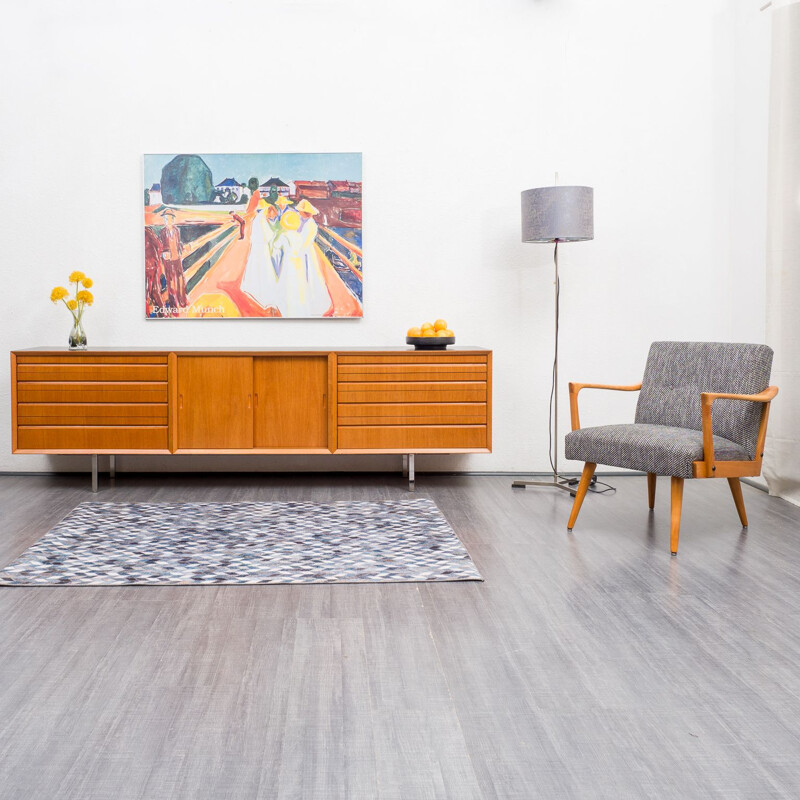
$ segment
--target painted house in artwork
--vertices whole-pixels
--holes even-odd
[[[219,196],[223,196],[229,193],[234,201],[234,202],[238,202],[244,190],[240,182],[232,178],[226,178],[216,185],[215,188],[219,194]]]
[[[158,205],[162,203],[162,198],[161,187],[160,183],[153,183],[149,190],[149,197],[151,205]]]
[[[277,177],[271,177],[258,187],[262,197],[268,198],[272,192],[274,188],[279,196],[287,196],[290,194],[289,185]]]
[[[361,197],[361,182],[357,182],[342,180],[333,180],[327,182],[329,196],[333,198],[350,197]]]
[[[328,183],[325,181],[301,180],[295,180],[294,185],[295,190],[294,193],[295,198],[318,199],[325,199],[329,197]]]

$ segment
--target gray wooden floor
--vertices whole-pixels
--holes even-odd
[[[244,587],[0,588],[0,798],[237,798],[302,799],[445,798],[800,798],[800,509],[745,487],[751,530],[741,533],[726,481],[687,482],[680,556],[671,560],[668,551],[668,481],[661,479],[655,514],[647,511],[645,478],[614,478],[616,496],[588,496],[573,535],[564,530],[571,499],[548,490],[513,490],[503,477],[419,477],[417,495],[434,499],[466,545],[485,579],[485,583]],[[400,475],[233,475],[119,476],[116,486],[91,496],[86,476],[0,477],[0,565],[11,561],[82,500],[112,501],[385,499],[407,497]]]

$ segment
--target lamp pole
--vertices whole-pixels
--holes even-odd
[[[556,237],[554,249],[554,271],[555,275],[554,294],[554,340],[553,387],[551,401],[552,416],[553,422],[552,441],[549,437],[549,451],[553,456],[551,461],[552,477],[551,481],[523,481],[519,480],[512,483],[512,488],[524,488],[528,486],[550,487],[570,492],[570,496],[575,496],[575,490],[568,480],[559,478],[558,469],[558,355],[559,333],[559,298],[560,292],[558,251],[559,239]]]
[[[569,480],[561,478],[558,472],[558,377],[560,294],[559,261],[559,243],[585,241],[594,238],[593,215],[593,188],[584,186],[551,186],[522,191],[522,242],[554,243],[554,271],[555,275],[554,298],[554,352],[548,426],[548,453],[552,475],[549,481],[514,481],[511,486],[521,488],[529,486],[557,488],[575,496],[575,489]]]
[[[558,408],[558,355],[559,333],[559,301],[560,289],[559,278],[558,247],[559,241],[557,237],[555,241],[554,252],[555,282],[555,307],[554,356],[554,428],[553,432],[554,448],[553,481],[558,485]]]

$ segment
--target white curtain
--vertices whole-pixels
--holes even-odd
[[[764,473],[770,492],[800,505],[800,0],[784,0],[772,6],[772,52],[770,98],[767,230],[767,340],[775,352],[772,382],[780,387],[780,394],[772,404],[764,462]]]

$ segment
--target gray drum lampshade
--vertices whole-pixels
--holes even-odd
[[[526,190],[521,193],[522,227],[522,242],[568,242],[593,240],[593,188],[582,186],[551,186]]]

